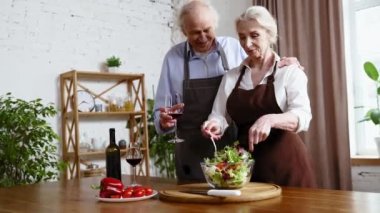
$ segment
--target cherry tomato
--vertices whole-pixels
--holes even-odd
[[[133,189],[131,188],[127,188],[123,190],[122,197],[125,198],[129,198],[133,196]]]
[[[134,190],[133,193],[133,197],[141,197],[145,196],[145,189],[143,188],[139,188],[141,189]]]
[[[149,187],[145,187],[145,195],[147,196],[153,194],[153,189]]]
[[[215,166],[220,170],[222,170],[226,165],[226,163],[224,162],[220,162]]]
[[[130,186],[127,187],[123,190],[128,190],[133,192],[134,191],[134,187]]]

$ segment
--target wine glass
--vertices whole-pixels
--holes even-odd
[[[131,187],[132,186],[140,185],[136,183],[136,166],[141,163],[143,156],[141,152],[140,147],[138,143],[130,143],[128,148],[127,153],[126,159],[127,163],[131,165],[133,168],[133,174],[131,183]]]
[[[177,119],[183,115],[183,108],[173,107],[174,106],[177,104],[183,103],[181,96],[179,93],[176,93],[173,99],[171,95],[167,95],[165,98],[165,107],[168,111],[167,112],[173,119]],[[174,138],[168,141],[171,143],[177,143],[184,142],[184,139],[179,138],[177,134],[177,120],[175,123],[175,127]]]

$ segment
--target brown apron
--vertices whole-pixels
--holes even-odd
[[[253,156],[255,160],[255,164],[251,181],[260,182],[265,182],[274,183],[283,186],[315,187],[315,180],[310,158],[305,145],[299,136],[293,132],[272,128],[269,137],[265,140],[254,146]],[[267,84],[258,85],[253,89],[249,90],[245,90],[238,88],[245,72],[246,67],[243,68],[234,88],[227,101],[227,111],[237,125],[239,142],[244,148],[248,150],[248,133],[249,129],[257,119],[266,114],[275,113],[283,113],[276,101],[274,85],[274,78],[276,71],[276,63],[273,72],[268,78]]]
[[[187,49],[185,48],[184,72],[183,91],[183,96],[185,107],[183,116],[178,121],[177,125],[179,137],[185,140],[184,142],[175,144],[175,158],[176,172],[178,183],[204,182],[205,180],[200,165],[205,157],[212,157],[214,152],[214,148],[211,141],[203,136],[200,129],[202,123],[206,120],[211,112],[214,100],[218,90],[223,75],[211,78],[195,79],[190,79],[189,70],[189,57]],[[235,126],[231,125],[231,128],[228,129],[221,140],[217,142],[217,148],[220,149],[236,140],[236,130]],[[218,49],[225,72],[229,69],[225,54],[222,48]]]

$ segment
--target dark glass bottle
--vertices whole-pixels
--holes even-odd
[[[107,177],[112,177],[121,180],[121,167],[120,150],[115,141],[115,131],[114,127],[109,129],[110,139],[110,143],[108,147],[106,149],[106,169]]]

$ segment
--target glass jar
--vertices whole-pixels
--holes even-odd
[[[117,110],[117,101],[115,96],[114,95],[110,95],[109,97],[108,104],[108,111],[112,112],[116,112]]]
[[[124,107],[125,111],[130,112],[134,111],[134,106],[131,95],[129,94],[128,94],[125,99],[124,102]]]
[[[124,106],[124,99],[121,97],[117,97],[116,101],[117,99],[117,104],[116,109],[117,107],[116,111],[125,111]]]

